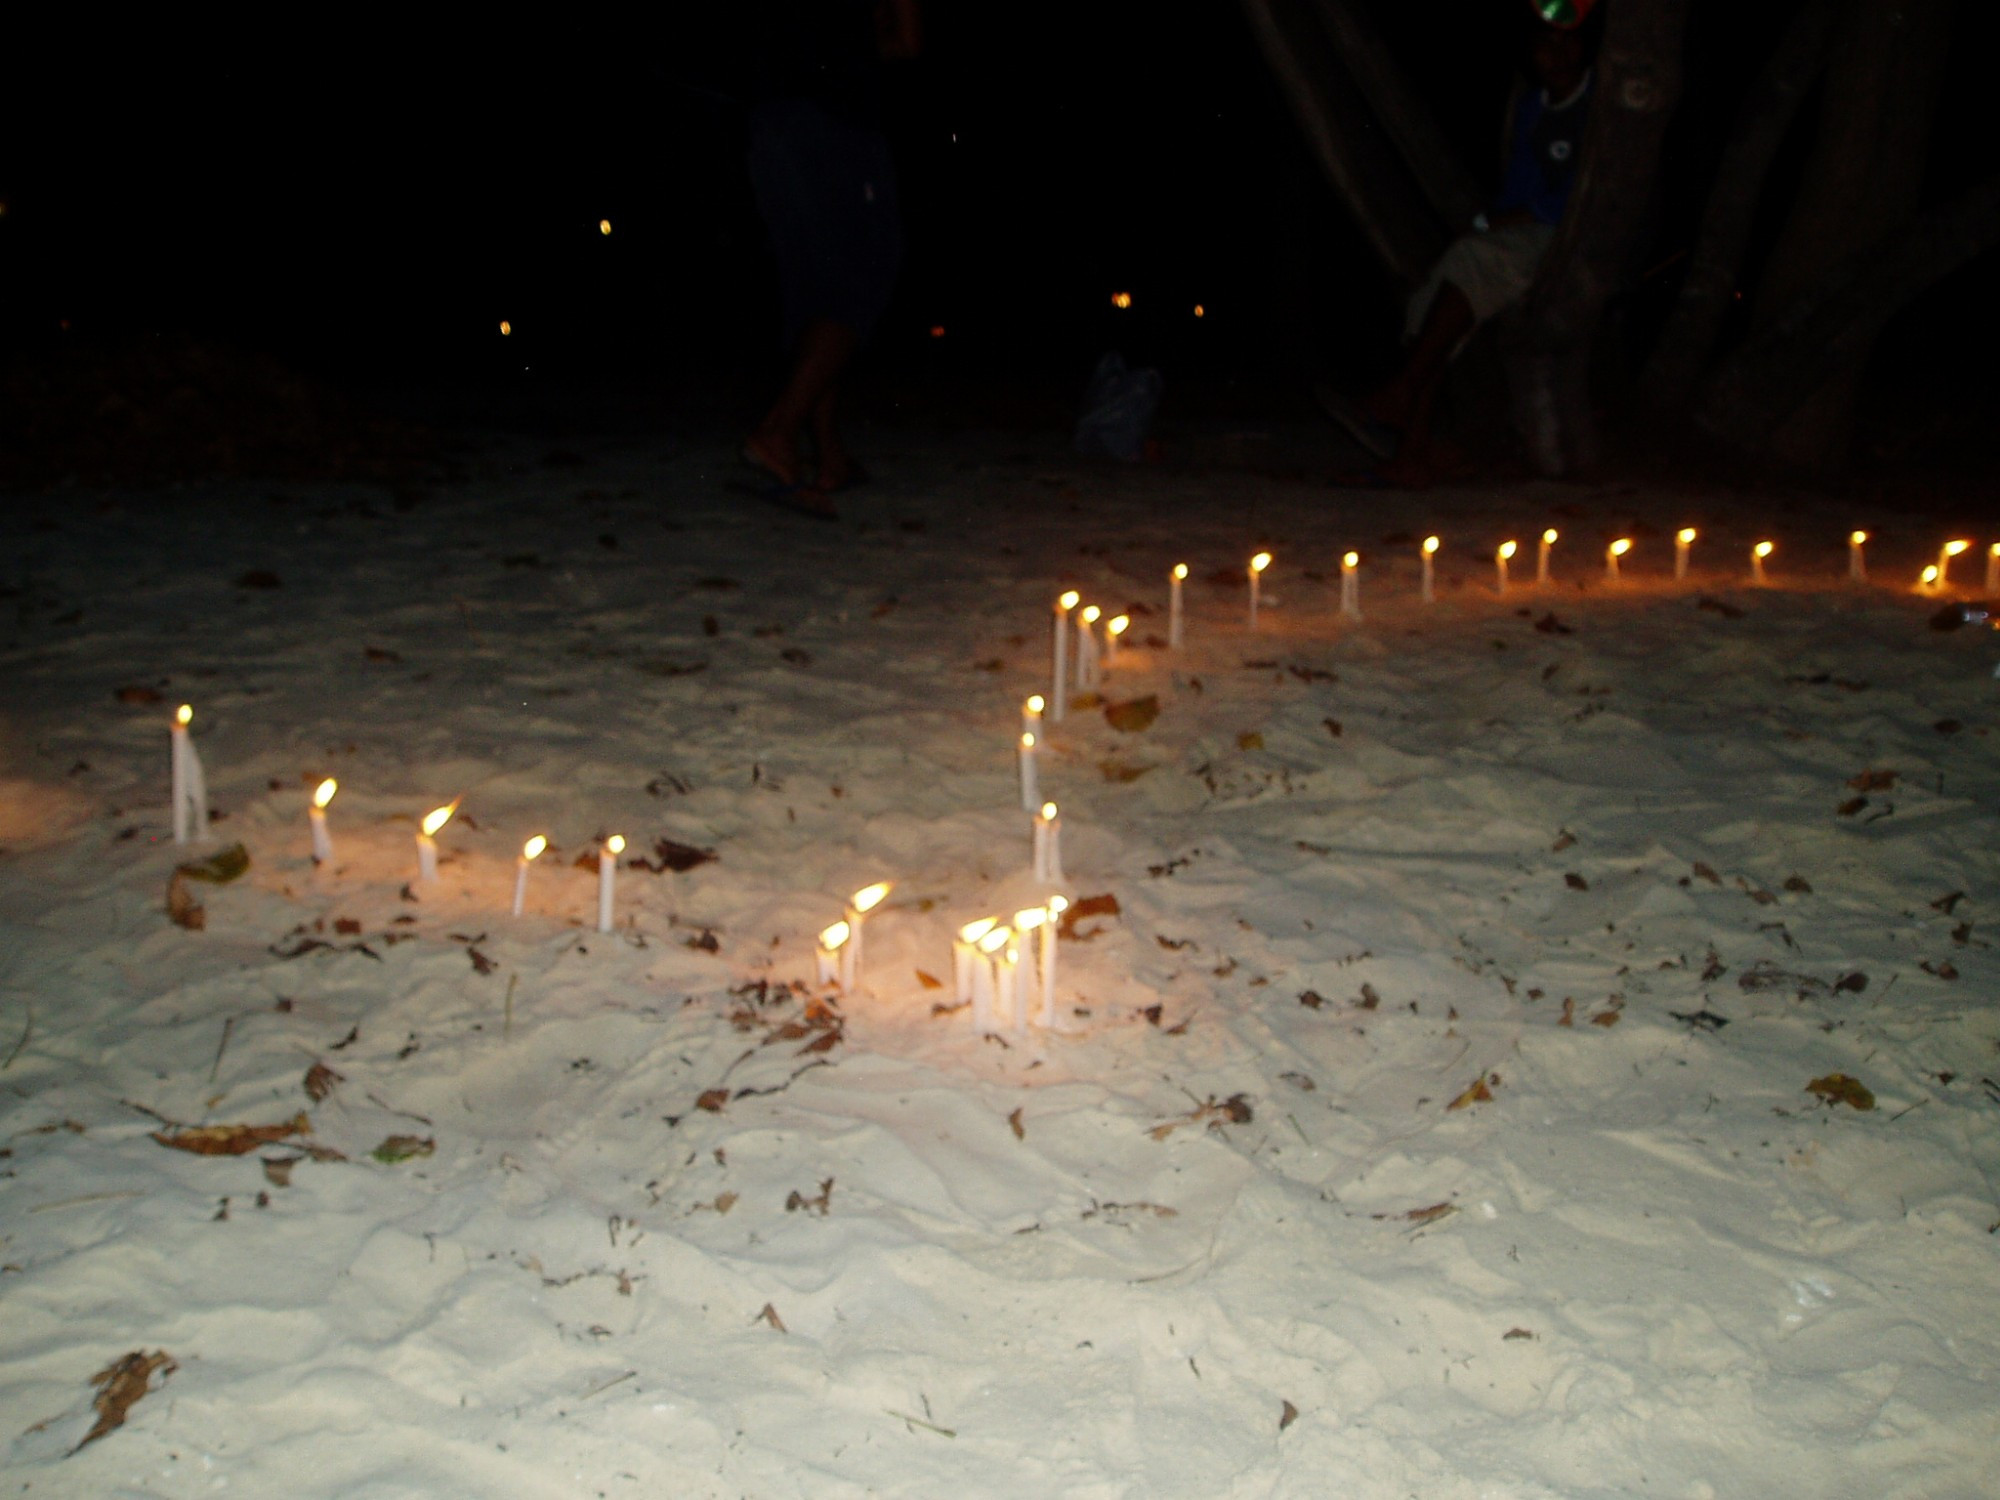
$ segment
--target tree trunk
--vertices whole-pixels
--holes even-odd
[[[1674,306],[1640,379],[1642,404],[1656,412],[1681,411],[1692,397],[1717,344],[1722,324],[1737,290],[1745,248],[1770,166],[1824,61],[1839,0],[1801,0],[1790,23],[1746,99],[1712,185],[1687,272]]]
[[[1593,461],[1596,447],[1589,400],[1589,354],[1605,305],[1627,271],[1653,197],[1662,140],[1680,90],[1682,43],[1688,0],[1611,0],[1577,178],[1561,225],[1527,298],[1525,336],[1513,359],[1517,413],[1533,462],[1543,475],[1560,476]]]
[[[1431,112],[1414,90],[1377,32],[1353,0],[1314,0],[1314,7],[1345,68],[1402,159],[1434,213],[1450,233],[1462,232],[1484,205],[1484,194],[1453,152]]]
[[[1827,276],[1894,238],[1915,212],[1950,29],[1951,0],[1848,0],[1833,35],[1815,143],[1798,200],[1758,289],[1753,334],[1795,317],[1793,302],[1815,294]],[[1839,456],[1869,348],[1849,346],[1789,419],[1770,433],[1776,456],[1797,463],[1824,463]]]
[[[1747,449],[1765,443],[1824,383],[1826,370],[1863,362],[1884,324],[1923,290],[2000,242],[2000,174],[1921,217],[1895,241],[1876,250],[1859,268],[1850,263],[1826,273],[1819,284],[1795,295],[1786,314],[1755,335],[1721,364],[1706,386],[1695,414],[1696,426],[1725,441]]]
[[[1419,282],[1447,243],[1445,227],[1429,208],[1410,169],[1403,164],[1368,111],[1361,92],[1340,61],[1309,0],[1242,0],[1245,13],[1278,83],[1332,186],[1355,218],[1374,253],[1396,278],[1412,286]]]

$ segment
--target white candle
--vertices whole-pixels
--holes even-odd
[[[326,810],[338,788],[337,780],[329,777],[323,780],[315,790],[308,811],[312,858],[316,865],[328,864],[334,859],[334,851],[328,827]]]
[[[1420,591],[1421,603],[1432,604],[1435,600],[1434,577],[1434,558],[1440,546],[1440,538],[1434,534],[1423,539],[1420,551],[1421,568]]]
[[[1550,583],[1550,559],[1552,548],[1559,536],[1556,528],[1545,529],[1540,538],[1537,559],[1537,586],[1547,587]]]
[[[1042,695],[1036,693],[1024,700],[1021,723],[1022,733],[1040,733],[1046,701]]]
[[[1094,626],[1102,615],[1101,608],[1093,604],[1085,607],[1077,613],[1077,651],[1076,669],[1077,685],[1080,690],[1094,691],[1099,681],[1099,649]]]
[[[547,848],[547,837],[538,835],[529,839],[524,845],[521,853],[517,858],[517,872],[512,907],[512,915],[519,918],[523,913],[530,864]]]
[[[993,1030],[996,996],[995,958],[1013,938],[1010,929],[996,926],[977,942],[978,954],[973,966],[972,1018],[975,1029],[983,1033]]]
[[[1674,578],[1678,583],[1686,580],[1691,546],[1698,536],[1696,528],[1688,527],[1676,532],[1675,543]]]
[[[846,951],[851,939],[850,925],[844,921],[833,923],[819,934],[815,951],[815,983],[822,986],[838,985],[844,988],[844,976],[846,965]]]
[[[613,912],[615,892],[617,858],[625,849],[627,841],[620,835],[614,834],[607,838],[600,849],[598,864],[599,881],[598,888],[598,909],[597,932],[610,933],[613,929]]]
[[[1047,882],[1059,882],[1065,879],[1062,867],[1060,847],[1061,824],[1057,804],[1051,801],[1041,804],[1034,824],[1032,854],[1032,874],[1035,879]]]
[[[1025,1037],[1028,1030],[1028,986],[1021,972],[1021,950],[1017,944],[1010,943],[1001,961],[1003,976],[1002,982],[1006,997],[1005,1002],[1017,1037]]]
[[[974,991],[974,963],[981,960],[977,945],[997,924],[997,918],[986,917],[960,927],[953,943],[954,996],[956,1004],[966,1004],[972,1000]]]
[[[450,804],[433,810],[423,818],[416,841],[419,864],[419,876],[422,881],[433,883],[438,880],[438,852],[434,837],[454,814],[458,803],[456,799]]]
[[[1070,903],[1062,895],[1053,895],[1047,904],[1048,920],[1040,929],[1040,965],[1041,999],[1039,1022],[1045,1029],[1053,1029],[1055,1025],[1055,987],[1057,967],[1057,942],[1060,919]]]
[[[1116,659],[1123,635],[1128,631],[1131,623],[1129,616],[1121,614],[1106,622],[1106,637],[1104,661],[1107,666]]]
[[[1774,544],[1767,540],[1756,543],[1751,552],[1752,582],[1754,586],[1764,586],[1767,582],[1764,567],[1764,561],[1774,550]]]
[[[1517,543],[1511,539],[1500,545],[1495,554],[1496,578],[1496,592],[1503,597],[1507,593],[1509,585],[1509,561],[1517,554]]]
[[[1043,999],[1049,977],[1049,966],[1052,960],[1047,941],[1051,926],[1051,913],[1047,907],[1033,907],[1014,913],[1014,925],[1022,939],[1020,950],[1023,960],[1029,960],[1029,941],[1037,941],[1040,961],[1032,966],[1039,972],[1033,983],[1027,973],[1016,974],[1016,1025],[1018,1031],[1025,1031],[1032,1011],[1038,1021],[1045,1006]],[[1030,962],[1023,962],[1021,968],[1028,969]]]
[[[849,898],[845,915],[852,934],[842,952],[842,987],[851,992],[858,990],[863,959],[863,938],[866,918],[885,898],[892,887],[890,882],[878,882],[859,889]]]
[[[1942,592],[1949,587],[1948,572],[1950,559],[1968,550],[1970,542],[1963,539],[1955,539],[1945,543],[1940,552],[1937,565],[1938,573],[1936,581],[1937,591]]]
[[[1996,595],[2000,595],[2000,541],[1989,546],[1984,584],[1984,592],[1991,598]]]
[[[1072,589],[1062,594],[1056,602],[1054,615],[1052,689],[1050,697],[1050,718],[1059,723],[1066,714],[1068,689],[1067,674],[1069,611],[1075,607],[1081,596]]]
[[[1184,645],[1183,598],[1183,586],[1189,571],[1187,564],[1179,563],[1170,571],[1169,649],[1180,650]]]
[[[1253,630],[1257,629],[1261,594],[1261,577],[1272,561],[1272,555],[1268,552],[1258,552],[1250,561],[1248,567],[1249,589],[1249,627]]]
[[[1848,578],[1854,582],[1865,582],[1867,577],[1864,553],[1864,548],[1870,536],[1865,530],[1855,530],[1850,533],[1848,540]]]
[[[192,744],[189,729],[193,712],[190,705],[182,704],[170,729],[172,817],[173,837],[176,844],[205,839],[208,835],[208,814],[205,778],[199,757]]]
[[[1035,810],[1040,803],[1037,761],[1037,740],[1031,732],[1020,735],[1019,756],[1020,791],[1024,810]]]
[[[1344,617],[1356,620],[1361,618],[1359,599],[1358,569],[1359,553],[1351,550],[1343,554],[1342,565],[1340,611]]]
[[[1606,553],[1606,569],[1607,583],[1615,585],[1620,582],[1620,559],[1630,551],[1632,544],[1629,539],[1621,538],[1612,542],[1608,547]]]

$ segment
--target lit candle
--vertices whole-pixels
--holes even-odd
[[[1048,921],[1040,928],[1040,957],[1041,1009],[1039,1023],[1046,1029],[1053,1029],[1055,1022],[1055,986],[1057,966],[1057,941],[1060,918],[1070,905],[1064,896],[1054,894],[1047,903]]]
[[[1060,722],[1065,716],[1067,704],[1067,666],[1069,623],[1069,612],[1080,601],[1080,596],[1075,590],[1064,592],[1057,600],[1054,613],[1052,691],[1050,697],[1050,716],[1053,721]]]
[[[1011,941],[996,964],[999,988],[1017,1037],[1025,1037],[1028,1028],[1027,995],[1021,972],[1021,951],[1017,943]]]
[[[1686,527],[1676,532],[1675,543],[1674,578],[1678,583],[1686,580],[1691,546],[1698,536],[1696,528]]]
[[[1503,596],[1507,593],[1509,585],[1509,563],[1518,550],[1516,541],[1510,539],[1499,546],[1495,555],[1496,577],[1496,592]]]
[[[1029,961],[1022,968],[1032,967],[1039,972],[1035,978],[1017,973],[1015,1020],[1017,1033],[1025,1033],[1033,1011],[1037,1020],[1043,1007],[1040,996],[1045,989],[1047,962],[1034,963],[1029,946],[1039,933],[1045,938],[1050,922],[1050,913],[1046,907],[1033,907],[1014,913],[1013,923],[1021,939],[1019,950],[1020,957]],[[1041,942],[1040,947],[1046,954],[1046,944]]]
[[[1358,569],[1359,553],[1351,550],[1342,555],[1342,566],[1340,612],[1345,617],[1356,620],[1361,618],[1359,599]]]
[[[996,989],[995,957],[1003,951],[1012,939],[1011,929],[996,925],[977,941],[978,956],[973,965],[972,1019],[975,1029],[983,1033],[993,1030]]]
[[[1077,615],[1077,686],[1084,691],[1095,690],[1099,681],[1099,650],[1095,627],[1102,614],[1101,608],[1093,604],[1083,608]]]
[[[459,801],[455,798],[452,803],[433,810],[422,819],[417,841],[420,880],[435,883],[438,879],[438,852],[434,837],[454,814]]]
[[[1864,548],[1869,538],[1868,532],[1858,529],[1851,532],[1848,539],[1848,575],[1850,580],[1856,582],[1865,582],[1867,577],[1864,554]]]
[[[1046,702],[1041,694],[1030,695],[1024,702],[1021,723],[1022,732],[1039,733]]]
[[[1950,559],[1966,551],[1971,545],[1969,541],[1962,539],[1955,539],[1946,542],[1940,552],[1937,565],[1938,571],[1935,588],[1942,593],[1949,586],[1948,573]]]
[[[1249,625],[1252,630],[1257,629],[1261,594],[1261,576],[1271,563],[1272,555],[1268,552],[1258,552],[1250,561],[1248,566],[1249,588]]]
[[[978,942],[997,926],[997,918],[987,917],[967,924],[959,929],[953,943],[954,994],[956,1004],[968,1004],[974,996],[974,964],[979,958]]]
[[[178,844],[206,838],[208,834],[208,814],[204,772],[189,733],[193,710],[189,704],[179,707],[170,731],[172,816],[173,838]]]
[[[1421,567],[1420,598],[1424,604],[1434,603],[1434,558],[1440,546],[1440,538],[1434,534],[1423,539],[1420,551]]]
[[[601,933],[610,933],[613,929],[613,910],[615,891],[617,857],[625,850],[626,842],[622,835],[613,834],[601,846],[598,863],[599,880],[597,930]]]
[[[329,777],[320,783],[313,794],[308,812],[313,862],[317,865],[329,864],[335,856],[328,828],[326,810],[338,788],[337,780]]]
[[[1606,553],[1606,565],[1607,583],[1616,584],[1620,581],[1620,559],[1630,551],[1632,544],[1630,539],[1620,538],[1612,542],[1608,547]]]
[[[1764,561],[1774,550],[1774,544],[1767,540],[1756,543],[1752,550],[1751,559],[1753,585],[1763,586],[1768,582],[1764,570]]]
[[[547,837],[537,835],[527,841],[517,859],[517,871],[511,915],[518,917],[523,913],[530,864],[547,848]]]
[[[858,989],[863,953],[864,920],[886,897],[892,887],[891,882],[878,882],[857,890],[849,899],[845,916],[851,930],[851,939],[843,951],[842,984],[844,989],[852,992]]]
[[[1047,882],[1059,882],[1065,879],[1062,866],[1060,846],[1061,824],[1057,804],[1051,801],[1041,804],[1034,824],[1032,854],[1032,872],[1035,879]]]
[[[1104,661],[1107,666],[1116,659],[1122,637],[1129,629],[1131,622],[1129,616],[1121,614],[1107,621],[1105,629],[1106,637]]]
[[[840,920],[825,929],[818,936],[815,953],[815,982],[819,985],[843,985],[842,977],[846,963],[846,951],[852,935],[850,924]]]
[[[1537,585],[1545,587],[1550,584],[1550,558],[1552,548],[1559,536],[1556,528],[1545,529],[1540,538],[1537,560]]]
[[[1939,567],[1935,564],[1929,564],[1923,569],[1920,578],[1920,591],[1930,592],[1935,590],[1938,584],[1939,576]]]
[[[1183,586],[1189,571],[1187,564],[1179,563],[1174,566],[1170,574],[1169,646],[1176,651],[1184,647],[1183,604]]]
[[[1020,789],[1024,810],[1034,811],[1040,803],[1038,783],[1037,750],[1036,735],[1024,732],[1020,737],[1019,754],[1019,767]]]
[[[1989,546],[1984,584],[1984,592],[1991,598],[1996,595],[2000,595],[2000,541]]]

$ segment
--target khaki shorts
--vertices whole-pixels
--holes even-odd
[[[1530,288],[1540,262],[1555,237],[1554,227],[1532,222],[1467,234],[1452,242],[1406,306],[1406,338],[1415,339],[1441,286],[1448,281],[1459,289],[1471,306],[1477,325],[1519,302]]]

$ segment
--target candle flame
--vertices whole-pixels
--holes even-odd
[[[323,780],[316,789],[312,798],[314,806],[322,810],[326,808],[338,790],[337,780],[330,777]]]
[[[1960,539],[1954,539],[1945,544],[1943,550],[1946,557],[1955,557],[1968,550],[1971,544],[1968,540]]]
[[[513,332],[510,320],[501,320],[499,324],[499,331],[502,336],[509,336]]]
[[[891,882],[877,882],[855,892],[850,898],[849,905],[858,914],[865,914],[878,906],[891,890]]]
[[[997,925],[997,918],[986,917],[967,924],[959,929],[959,939],[966,944],[976,944]]]
[[[1027,712],[1034,715],[1040,715],[1046,707],[1046,701],[1042,695],[1036,693],[1028,698],[1025,705]]]
[[[611,234],[612,230],[611,222],[607,219],[601,219],[599,225],[600,234],[607,236]]]
[[[456,798],[452,803],[438,808],[425,815],[420,825],[423,833],[426,837],[434,836],[453,816],[459,803]]]
[[[532,861],[538,858],[548,847],[548,839],[544,836],[538,835],[527,840],[522,849],[522,858],[527,861]]]
[[[1058,601],[1059,608],[1065,612],[1076,607],[1080,600],[1080,594],[1074,590],[1069,590],[1060,595]]]
[[[1544,545],[1552,545],[1558,540],[1558,534],[1557,530],[1553,528],[1549,528],[1542,533],[1541,540]]]
[[[1676,535],[1677,542],[1684,546],[1690,545],[1696,539],[1698,534],[1696,528],[1687,527],[1681,529]]]
[[[607,852],[614,856],[622,853],[626,847],[626,841],[623,836],[614,834],[605,841],[604,848]]]
[[[1123,634],[1129,627],[1131,622],[1129,616],[1119,615],[1110,620],[1107,624],[1107,632],[1114,637]]]
[[[1754,555],[1760,559],[1767,557],[1774,551],[1774,543],[1767,540],[1758,542],[1753,549]]]
[[[1932,585],[1936,583],[1939,577],[1939,570],[1936,564],[1925,566],[1921,575],[1921,582],[1925,585]]]
[[[1130,308],[1133,304],[1133,299],[1129,292],[1120,291],[1112,294],[1111,301],[1114,307],[1122,310]]]
[[[1177,580],[1185,580],[1189,574],[1188,564],[1178,563],[1172,570],[1172,577]]]
[[[1271,565],[1272,555],[1268,552],[1258,552],[1250,561],[1250,571],[1254,573],[1261,573]]]
[[[843,920],[830,925],[819,934],[819,944],[824,951],[835,951],[845,944],[851,936],[850,924]]]
[[[189,704],[181,704],[175,715],[177,723],[184,727],[190,724],[194,712]]]
[[[1193,316],[1199,319],[1205,317],[1205,308],[1203,304],[1196,303],[1193,308]]]
[[[1499,547],[1496,555],[1503,562],[1512,559],[1518,550],[1516,541],[1508,540]]]
[[[1438,536],[1432,535],[1426,537],[1421,544],[1423,552],[1427,555],[1433,555],[1438,551],[1441,544]]]
[[[1081,618],[1086,625],[1094,625],[1102,614],[1101,608],[1095,605],[1085,606],[1081,613]]]
[[[1996,557],[2000,557],[2000,542],[1995,542],[1989,546],[1989,556]]]
[[[1359,558],[1358,552],[1350,550],[1342,556],[1342,565],[1344,570],[1352,570],[1358,566]]]
[[[1035,748],[1036,738],[1032,732],[1023,732],[1020,738],[1020,744],[1023,751],[1031,751]]]
[[[1013,919],[1014,926],[1022,931],[1030,931],[1048,922],[1050,914],[1045,907],[1034,907],[1015,912]]]
[[[1610,544],[1609,553],[1615,557],[1621,557],[1630,551],[1632,544],[1630,539],[1620,538]]]
[[[996,926],[977,941],[978,948],[989,955],[999,950],[1012,940],[1013,934],[1010,928],[1003,926]]]
[[[1046,822],[1054,822],[1058,815],[1058,805],[1051,801],[1043,803],[1040,812],[1040,816]]]
[[[1864,530],[1856,530],[1850,533],[1849,541],[1853,545],[1858,547],[1866,543],[1869,539],[1869,533]]]
[[[1058,894],[1050,897],[1047,906],[1052,916],[1059,918],[1069,907],[1070,903],[1066,897]]]

